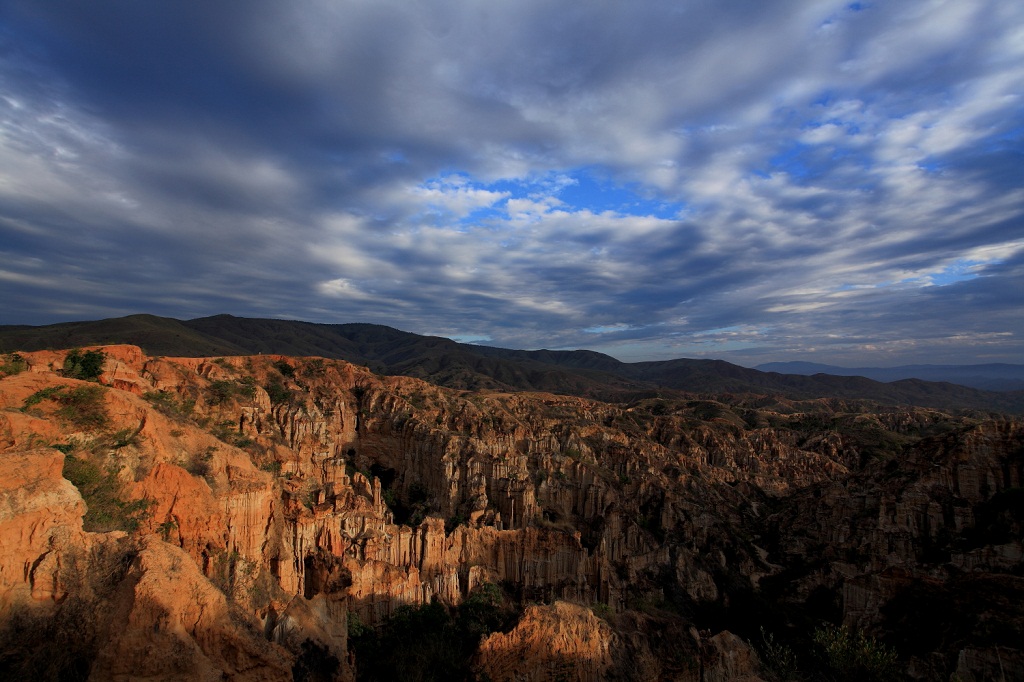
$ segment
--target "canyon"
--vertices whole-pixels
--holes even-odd
[[[160,358],[131,344],[89,348],[103,363],[96,377],[76,378],[66,349],[8,353],[0,389],[0,670],[8,679],[188,680],[384,679],[382,655],[399,661],[403,649],[446,654],[447,669],[428,656],[394,674],[407,679],[573,680],[912,679],[1024,679],[1024,422],[997,412],[902,406],[844,397],[800,399],[768,392],[637,394],[620,403],[537,391],[447,387],[406,376],[384,376],[343,360],[266,354]],[[462,643],[413,641],[421,631],[458,633]],[[841,646],[861,656],[838,660]]]

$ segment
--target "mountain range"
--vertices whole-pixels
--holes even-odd
[[[836,376],[860,376],[883,382],[890,382],[913,378],[929,381],[948,382],[990,391],[1015,391],[1024,390],[1024,365],[997,363],[962,365],[942,365],[926,364],[904,365],[892,367],[864,367],[850,368],[818,363],[793,361],[765,363],[754,367],[761,371],[788,374],[813,375],[821,373]]]
[[[445,338],[419,335],[372,323],[324,324],[288,320],[248,318],[223,315],[184,320],[141,314],[118,318],[38,326],[16,325],[0,326],[0,352],[31,351],[116,343],[137,345],[152,356],[197,357],[273,354],[339,359],[365,366],[379,374],[418,377],[440,386],[468,390],[539,391],[620,402],[658,396],[673,397],[683,394],[769,394],[795,400],[833,398],[946,409],[964,409],[1024,414],[1024,390],[995,391],[949,382],[950,377],[962,377],[965,384],[974,374],[992,379],[1000,366],[946,367],[927,375],[941,381],[925,381],[907,367],[888,370],[851,370],[807,363],[781,363],[750,369],[719,360],[688,359],[627,363],[594,351],[515,350],[460,343]],[[1022,367],[1006,364],[1003,376],[1011,389]]]

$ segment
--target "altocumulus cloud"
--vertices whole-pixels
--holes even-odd
[[[800,357],[838,363],[1024,361],[1024,4],[1010,0],[963,0],[861,3],[798,0],[731,2],[558,3],[538,0],[375,2],[336,0],[203,2],[10,0],[0,7],[0,282],[4,323],[34,324],[147,312],[185,318],[223,312],[324,322],[365,321],[511,347],[590,347],[630,360],[709,355],[747,363]]]

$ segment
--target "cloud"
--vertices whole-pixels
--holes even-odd
[[[800,356],[850,364],[980,358],[1024,361],[1020,259],[1024,233],[1024,101],[1024,8],[996,0],[858,4],[843,2],[590,4],[557,8],[541,0],[437,0],[421,3],[307,0],[164,4],[123,0],[94,4],[13,0],[0,9],[0,234],[3,246],[4,323],[36,323],[144,312],[186,317],[225,312],[329,322],[362,320],[516,347],[593,347],[629,359],[715,355],[749,363]]]

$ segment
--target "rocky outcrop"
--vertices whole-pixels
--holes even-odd
[[[291,680],[291,661],[286,651],[274,646],[263,637],[255,623],[246,622],[252,617],[231,608],[224,594],[210,583],[187,554],[180,549],[151,536],[145,539],[118,593],[113,599],[111,637],[100,649],[91,673],[94,679],[119,680],[156,679],[161,680],[220,680],[228,678],[270,682]]]
[[[26,602],[58,602],[67,594],[62,578],[62,565],[70,549],[87,547],[91,540],[82,530],[82,517],[85,512],[85,505],[77,489],[61,475],[64,453],[48,448],[37,448],[31,450],[3,453],[3,474],[0,478],[0,614]]]
[[[474,666],[483,679],[541,682],[559,680],[577,680],[581,682],[596,682],[602,680],[645,680],[656,679],[692,682],[760,682],[760,663],[754,650],[739,637],[728,631],[704,637],[694,629],[672,631],[674,626],[637,614],[614,627],[594,614],[593,610],[579,604],[557,601],[550,605],[528,607],[517,626],[509,632],[492,634],[480,644]]]
[[[612,628],[594,615],[590,609],[579,605],[558,601],[548,606],[534,606],[528,608],[517,626],[508,634],[494,633],[480,644],[476,667],[479,673],[496,682],[518,680],[541,682],[560,680],[579,682],[596,682],[606,679],[614,663],[612,653],[616,638]]]
[[[1024,633],[1024,614],[1010,605],[1024,585],[1018,576],[1024,566],[1020,545],[1024,511],[1020,492],[1024,474],[1024,424],[1006,421],[988,422],[922,441],[907,450],[900,459],[877,462],[843,481],[811,488],[783,502],[783,511],[768,521],[779,535],[779,562],[802,568],[786,590],[797,599],[821,590],[834,594],[846,626],[878,632],[911,653],[910,669],[922,677],[947,676],[955,668],[962,673],[976,655],[980,671],[986,668],[992,637],[1004,644],[1006,679],[1024,677],[1024,669],[1013,663],[1021,658],[1020,638]],[[961,615],[948,626],[937,630],[932,616],[938,606]],[[948,645],[942,656],[930,655],[943,641]],[[1001,624],[991,633],[982,623],[995,621]]]
[[[536,602],[512,632],[492,634],[477,660],[492,676],[566,673],[578,679],[737,679],[758,675],[756,656],[741,637],[757,636],[757,623],[741,616],[738,605],[764,598],[798,609],[815,600],[842,605],[844,623],[886,635],[886,623],[908,603],[908,586],[976,592],[979,585],[956,576],[996,575],[1009,593],[1021,561],[1021,522],[1014,491],[1020,488],[1022,427],[1018,422],[983,422],[928,410],[877,410],[838,401],[788,402],[752,396],[643,401],[616,406],[563,395],[452,392],[407,377],[377,377],[362,367],[314,358],[151,358],[132,346],[108,347],[100,391],[87,392],[105,422],[76,420],[73,391],[96,386],[61,376],[62,352],[24,354],[31,371],[0,380],[0,451],[11,475],[0,479],[0,610],[26,601],[58,609],[69,589],[66,555],[85,571],[105,552],[127,557],[111,580],[92,591],[113,616],[95,626],[87,658],[97,673],[116,679],[136,664],[148,675],[276,679],[304,658],[336,663],[332,673],[342,680],[354,674],[347,623],[379,627],[400,609],[438,602],[454,609],[484,583],[500,584],[516,603]],[[138,525],[111,534],[83,524],[83,497],[60,475],[65,453],[95,466],[127,501],[146,500]],[[990,653],[1009,647],[963,636],[925,674],[987,668]],[[911,669],[940,647],[906,654]],[[152,662],[131,659],[137,648],[150,647]],[[1011,606],[995,604],[1011,622],[1020,615]],[[607,620],[576,604],[596,604]],[[562,643],[537,648],[542,636]],[[534,673],[522,666],[536,657]]]
[[[702,682],[759,682],[763,679],[759,675],[760,665],[757,656],[752,647],[736,635],[728,631],[723,631],[708,639],[701,648],[702,660],[702,669],[701,678]]]

